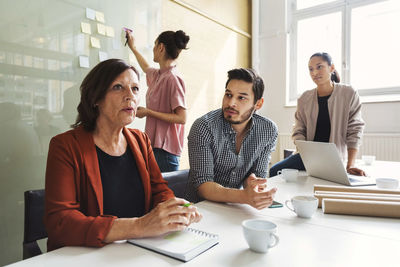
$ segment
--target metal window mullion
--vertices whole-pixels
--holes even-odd
[[[343,77],[342,82],[345,83],[349,84],[350,82],[350,77],[351,73],[350,68],[351,64],[350,60],[351,42],[351,6],[350,8],[347,4],[343,7],[342,26],[342,39],[343,37],[342,44],[342,73]]]
[[[345,4],[345,0],[339,0],[341,1],[337,1],[325,4],[318,6],[300,10],[295,10],[292,12],[292,16],[297,19],[303,19],[307,18],[314,17],[331,13],[336,12],[342,8]]]
[[[291,102],[297,99],[298,92],[297,87],[297,56],[298,58],[297,51],[297,46],[298,20],[296,21],[291,26],[291,32],[294,34],[291,34],[290,41],[291,46],[290,44],[291,49],[290,54],[290,74],[291,72],[290,79],[289,95],[288,99],[290,103]]]
[[[290,8],[290,18],[288,18],[288,24],[290,35],[290,46],[289,55],[291,64],[289,64],[289,84],[288,97],[286,97],[286,103],[294,101],[297,97],[297,64],[295,64],[297,56],[297,27],[298,21],[293,15],[294,11],[296,8],[296,0],[292,0],[287,8]]]

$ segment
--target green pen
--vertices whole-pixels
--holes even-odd
[[[182,206],[186,207],[190,207],[188,206],[192,205],[192,203],[185,203],[187,204],[182,204]]]

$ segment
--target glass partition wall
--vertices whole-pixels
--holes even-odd
[[[11,263],[22,259],[23,224],[24,214],[24,191],[44,188],[44,180],[48,146],[50,140],[54,135],[66,131],[75,120],[77,114],[76,109],[80,96],[79,87],[82,80],[89,70],[102,60],[109,58],[121,58],[137,66],[124,42],[122,27],[132,28],[136,34],[139,48],[147,58],[152,58],[152,45],[159,31],[160,1],[132,0],[107,1],[95,0],[80,1],[76,0],[42,0],[38,1],[22,0],[1,0],[0,5],[0,209],[0,265]],[[144,120],[135,120],[133,127],[143,129]],[[140,81],[145,89],[145,80],[143,76]],[[45,243],[41,242],[42,250],[46,250]],[[142,103],[146,91],[142,90]]]

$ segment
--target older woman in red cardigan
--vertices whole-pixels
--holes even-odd
[[[176,198],[163,179],[157,164],[147,135],[140,131],[126,128],[135,118],[139,100],[139,74],[135,68],[118,59],[111,59],[102,62],[92,69],[82,82],[81,89],[81,99],[78,109],[78,116],[72,130],[56,136],[51,140],[49,149],[46,174],[45,224],[48,234],[48,251],[65,246],[87,246],[100,247],[114,241],[132,238],[155,236],[171,231],[182,230],[193,222],[199,221],[201,217],[194,206],[182,206],[188,201]]]

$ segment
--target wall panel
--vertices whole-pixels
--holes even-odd
[[[190,36],[189,49],[181,53],[178,63],[179,71],[183,74],[187,89],[187,97],[188,117],[185,129],[185,145],[181,160],[181,169],[189,168],[187,149],[187,138],[191,125],[197,118],[210,111],[221,107],[228,70],[238,67],[251,67],[251,39],[229,29],[170,0],[163,0],[162,7],[161,25],[163,30],[183,30]],[[185,1],[227,25],[234,26],[248,32],[250,26],[248,22],[251,10],[250,1]],[[224,8],[224,13],[215,11]],[[234,19],[241,16],[239,20]]]

